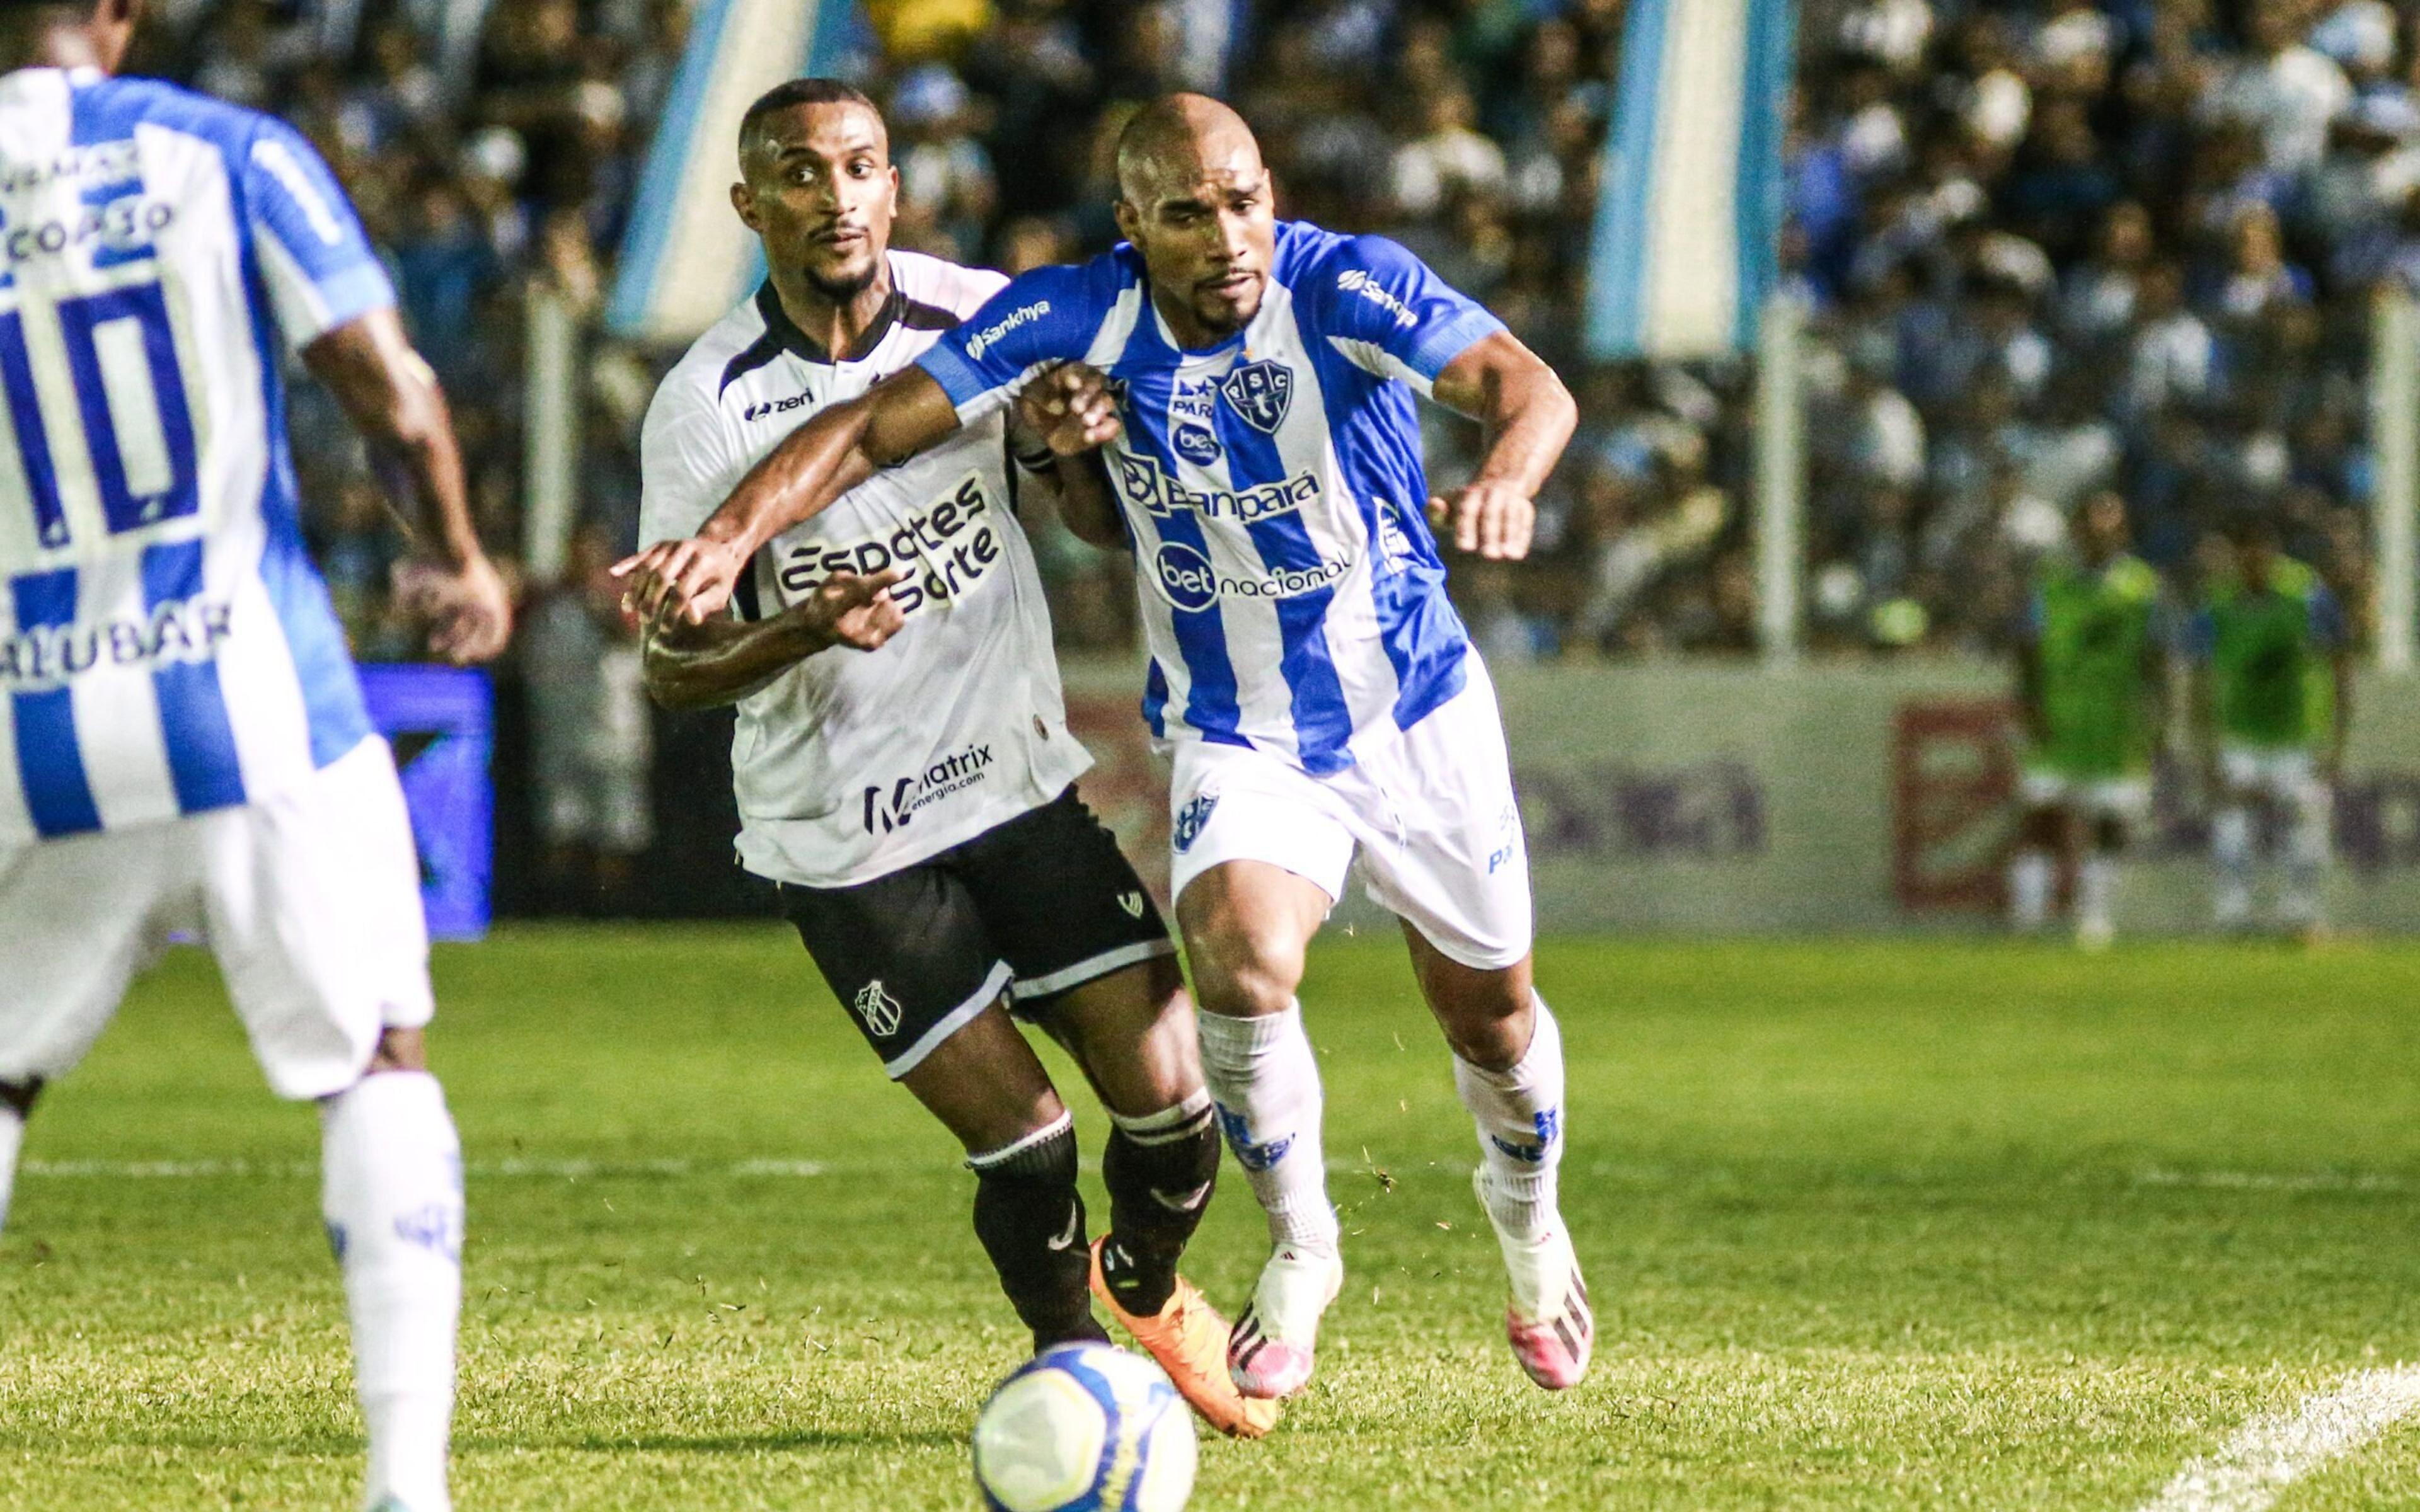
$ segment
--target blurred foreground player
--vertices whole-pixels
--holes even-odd
[[[435,622],[434,647],[458,662],[490,658],[508,638],[509,600],[473,534],[452,425],[433,376],[404,338],[389,285],[340,187],[303,138],[273,119],[154,82],[111,80],[140,16],[140,0],[0,6],[0,195],[11,257],[0,324],[0,387],[9,422],[0,469],[0,1173],[12,1172],[23,1118],[43,1084],[74,1067],[112,1016],[131,979],[177,931],[209,942],[273,1090],[322,1107],[325,1220],[345,1275],[369,1448],[366,1504],[384,1512],[443,1512],[462,1233],[459,1144],[422,1044],[432,1006],[413,842],[391,753],[370,726],[340,629],[303,542],[284,422],[281,368],[290,347],[333,391],[400,490],[422,563],[411,591]]]
[[[1142,108],[1118,144],[1120,247],[1082,266],[1040,269],[1015,281],[910,368],[857,403],[827,410],[780,446],[693,540],[655,548],[628,563],[643,599],[698,615],[720,606],[765,541],[830,507],[852,477],[944,446],[1040,392],[1051,450],[1065,457],[1103,449],[1116,486],[1085,532],[1134,549],[1151,654],[1143,713],[1173,754],[1172,832],[1179,919],[1202,996],[1202,1057],[1228,1139],[1269,1217],[1273,1246],[1229,1363],[1248,1395],[1280,1397],[1309,1381],[1318,1321],[1342,1284],[1338,1222],[1326,1192],[1320,1075],[1295,997],[1309,946],[1358,856],[1373,899],[1401,917],[1419,985],[1453,1052],[1457,1086],[1479,1128],[1478,1188],[1511,1276],[1508,1335],[1526,1373],[1550,1390],[1577,1383],[1590,1365],[1594,1321],[1557,1196],[1564,1083],[1559,1029],[1531,983],[1532,904],[1522,828],[1493,687],[1450,601],[1426,513],[1452,526],[1460,547],[1498,560],[1527,553],[1539,489],[1574,429],[1575,405],[1553,373],[1489,315],[1393,242],[1276,221],[1271,179],[1250,131],[1231,109],[1200,96],[1175,95]],[[1481,421],[1485,454],[1471,484],[1432,501],[1422,469],[1416,393]]]
[[[659,701],[677,707],[739,704],[734,757],[743,865],[779,884],[786,916],[889,1072],[960,1139],[977,1177],[974,1227],[1036,1348],[1106,1336],[1094,1318],[1073,1120],[1011,1013],[1042,1026],[1078,1059],[1114,1120],[1102,1168],[1112,1209],[1102,1246],[1125,1283],[1105,1300],[1214,1427],[1256,1437],[1276,1413],[1238,1394],[1223,1366],[1230,1329],[1175,1267],[1211,1196],[1218,1139],[1172,941],[1144,885],[1072,786],[1091,759],[1066,729],[1044,592],[1015,510],[1018,491],[1052,487],[1058,468],[1036,442],[1016,461],[998,413],[925,455],[865,477],[809,526],[767,539],[736,587],[733,614],[696,624],[658,617],[645,629],[645,676]],[[830,80],[801,80],[769,92],[744,117],[735,208],[762,241],[770,275],[761,289],[700,340],[662,383],[644,428],[643,540],[687,537],[801,420],[909,365],[1004,280],[888,246],[898,192],[884,121],[862,94]]]
[[[2334,785],[2339,777],[2352,713],[2350,640],[2340,605],[2314,569],[2283,554],[2274,523],[2248,514],[2230,524],[2225,563],[2205,585],[2186,639],[2196,671],[2193,706],[2212,809],[2213,916],[2222,929],[2243,930],[2255,924],[2254,876],[2257,852],[2266,843],[2282,845],[2282,875],[2275,903],[2275,922],[2291,933],[2314,934],[2324,927],[2322,887],[2331,852]]]
[[[2072,872],[2076,938],[2086,949],[2105,948],[2114,936],[2113,899],[2118,860],[2131,826],[2149,814],[2151,762],[2164,717],[2165,643],[2160,627],[2160,583],[2156,571],[2130,552],[2123,498],[2105,492],[2089,499],[2077,517],[2073,550],[2048,558],[2040,571],[2018,652],[2018,682],[2029,748],[2020,787],[2025,817],[2009,875],[2012,924],[2028,933],[2045,925],[2060,872]]]

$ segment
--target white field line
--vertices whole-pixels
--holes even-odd
[[[520,1178],[557,1179],[713,1176],[802,1179],[825,1176],[828,1166],[815,1161],[762,1158],[720,1164],[674,1159],[620,1162],[576,1159],[511,1159],[466,1164],[465,1174],[469,1179]],[[317,1163],[250,1162],[240,1160],[158,1161],[28,1160],[21,1165],[20,1175],[39,1178],[138,1180],[190,1180],[253,1177],[304,1178],[319,1174]]]
[[[2265,1512],[2291,1484],[2334,1458],[2360,1447],[2420,1406],[2420,1366],[2399,1365],[2353,1373],[2328,1393],[2306,1399],[2291,1412],[2261,1415],[2245,1424],[2212,1454],[2190,1461],[2140,1512]]]
[[[2299,1172],[2186,1171],[2153,1168],[2137,1173],[2135,1182],[2142,1186],[2196,1189],[2326,1193],[2408,1193],[2415,1190],[2414,1182],[2397,1176],[2324,1171]]]

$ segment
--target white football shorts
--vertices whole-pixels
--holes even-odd
[[[273,1090],[287,1099],[315,1100],[348,1089],[364,1074],[385,1027],[422,1027],[433,1014],[416,854],[399,782],[387,743],[374,736],[288,791],[262,801],[148,825],[0,850],[0,1081],[57,1078],[78,1064],[111,1019],[131,981],[179,933],[206,941],[218,960],[229,995]]]
[[[1171,887],[1177,898],[1204,871],[1225,862],[1255,859],[1295,872],[1340,901],[1357,849],[1365,894],[1407,922],[1449,958],[1477,969],[1507,968],[1529,955],[1535,933],[1526,844],[1497,697],[1480,658],[1472,654],[1466,689],[1411,728],[1386,740],[1355,743],[1356,764],[1330,778],[1312,777],[1286,759],[1255,749],[1197,740],[1175,742],[1171,780]]]
[[[2079,778],[2045,766],[2024,769],[2020,779],[2020,797],[2026,806],[2037,808],[2071,807],[2092,818],[2136,822],[2149,815],[2152,805],[2152,785],[2149,776],[2112,778]]]
[[[2267,748],[2230,744],[2222,746],[2219,755],[2220,774],[2225,784],[2237,793],[2263,796],[2284,805],[2299,806],[2319,803],[2326,793],[2326,784],[2320,779],[2314,751],[2304,747]]]

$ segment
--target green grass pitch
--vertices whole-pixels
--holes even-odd
[[[1565,1201],[1603,1315],[1594,1377],[1560,1399],[1528,1386],[1501,1344],[1499,1265],[1466,1182],[1473,1139],[1397,945],[1364,939],[1322,947],[1305,995],[1329,1087],[1328,1147],[1351,1267],[1311,1393],[1264,1444],[1205,1443],[1199,1508],[2134,1507],[2250,1414],[2286,1406],[2357,1366],[2420,1359],[2420,949],[2134,947],[2098,961],[2012,945],[1549,944],[1540,964],[1573,1056]],[[513,931],[482,947],[441,950],[438,1054],[468,1148],[472,1213],[456,1484],[464,1509],[962,1508],[972,1505],[962,1443],[975,1407],[1021,1343],[966,1224],[971,1187],[947,1137],[885,1081],[788,936],[773,927]],[[362,1442],[348,1382],[339,1286],[318,1230],[315,1120],[264,1092],[204,958],[181,951],[144,984],[91,1061],[39,1111],[0,1268],[0,1506],[46,1509],[349,1507]],[[2294,1485],[2287,1509],[2420,1504],[2420,1419]],[[1188,1268],[1232,1311],[1264,1251],[1259,1216],[1233,1166]],[[1078,1094],[1079,1131],[1095,1157],[1106,1120]]]

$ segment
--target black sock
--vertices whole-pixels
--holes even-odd
[[[1165,1113],[1141,1119],[1119,1119],[1109,1139],[1102,1172],[1111,1203],[1111,1230],[1103,1252],[1104,1278],[1121,1306],[1136,1316],[1155,1316],[1165,1306],[1174,1288],[1180,1256],[1202,1219],[1214,1188],[1221,1150],[1214,1114],[1205,1091]]]
[[[998,1151],[971,1157],[968,1164],[979,1178],[973,1211],[974,1227],[1018,1317],[1032,1332],[1036,1351],[1075,1340],[1107,1341],[1107,1335],[1093,1316],[1088,1285],[1090,1263],[1083,1205],[1077,1188],[1078,1154],[1071,1116],[1063,1115],[1054,1123]]]

